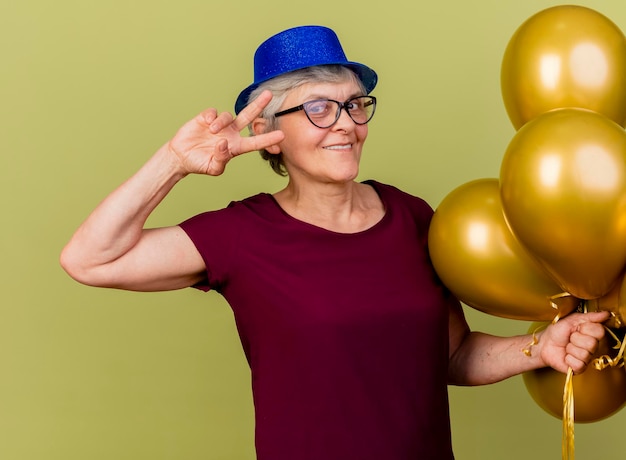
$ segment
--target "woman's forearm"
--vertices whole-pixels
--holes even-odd
[[[538,350],[530,347],[533,339],[532,335],[505,337],[499,337],[477,332],[471,332],[465,339],[462,344],[450,358],[449,383],[456,385],[480,385],[494,383],[529,370],[545,366]]]
[[[119,259],[137,245],[142,235],[145,222],[151,213],[184,175],[180,169],[165,145],[135,174],[105,198],[79,227],[63,250],[61,256],[61,265],[74,278],[87,283],[90,271]]]
[[[609,312],[572,313],[549,325],[535,335],[530,334],[510,337],[498,337],[478,332],[470,332],[456,335],[461,338],[453,342],[449,365],[449,383],[459,385],[478,385],[494,383],[527,371],[547,366],[564,373],[571,369],[577,374],[583,372],[591,361],[605,330],[602,323],[609,318]]]
[[[200,280],[206,267],[195,247],[178,226],[155,229],[143,229],[146,221],[152,212],[179,180],[189,174],[219,175],[223,173],[228,162],[236,156],[275,145],[285,139],[281,130],[243,138],[240,132],[259,115],[272,97],[271,92],[265,91],[235,118],[228,112],[219,113],[213,108],[207,109],[182,126],[171,140],[157,151],[153,157],[133,176],[113,192],[95,209],[78,229],[61,253],[61,265],[77,281],[90,285],[139,290],[176,289],[190,285]]]

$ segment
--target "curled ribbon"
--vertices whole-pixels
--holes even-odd
[[[574,429],[574,408],[573,369],[569,367],[566,377],[563,393],[562,460],[574,460],[575,456]],[[618,338],[612,330],[605,326],[607,333],[611,335],[616,343],[614,349],[620,350],[614,358],[608,355],[603,355],[593,360],[591,364],[595,369],[600,371],[610,367],[625,367],[624,354],[626,350],[626,335],[622,341]],[[562,293],[549,298],[550,306],[558,312],[550,324],[555,324],[562,318],[556,300],[571,295],[568,293]],[[532,355],[532,347],[538,344],[536,333],[547,326],[543,325],[535,329],[532,334],[532,340],[522,351],[527,357]],[[587,301],[582,301],[577,310],[586,313],[588,309]],[[620,318],[612,312],[615,323],[620,327],[623,323]]]
[[[613,337],[616,342],[614,349],[619,349],[618,353],[615,358],[611,358],[611,357],[607,355],[603,355],[593,360],[592,364],[596,370],[602,370],[608,367],[624,367],[624,354],[626,346],[626,335],[623,340],[620,340],[611,329],[605,327],[606,331]]]
[[[563,425],[562,448],[562,460],[574,460],[574,406],[573,383],[573,372],[572,368],[569,368],[566,377],[563,398]]]
[[[557,311],[556,315],[551,322],[551,324],[555,324],[561,317],[561,309],[556,301],[562,298],[571,297],[571,294],[567,292],[563,292],[549,297],[548,300],[551,308]],[[545,325],[537,327],[532,334],[532,339],[524,349],[520,350],[528,357],[532,356],[532,347],[538,344],[538,340],[536,336],[536,333],[543,329],[545,329]]]
[[[562,456],[563,460],[574,460],[574,405],[573,382],[573,370],[569,368],[566,378],[563,397],[563,425]],[[616,342],[614,349],[620,350],[614,359],[607,355],[603,355],[593,360],[592,364],[596,370],[600,371],[610,367],[624,367],[624,354],[626,347],[626,336],[621,341],[611,329],[605,327],[605,330],[613,337]]]

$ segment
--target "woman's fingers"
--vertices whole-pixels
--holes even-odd
[[[217,110],[214,108],[208,108],[199,114],[198,118],[200,119],[201,123],[206,125],[209,126],[214,122],[217,117]]]
[[[230,153],[234,156],[248,152],[261,150],[281,142],[284,138],[283,132],[278,130],[267,133],[251,136],[242,136],[237,144],[230,146]],[[239,113],[232,123],[234,129],[241,131],[245,128],[261,114],[263,110],[271,100],[273,96],[271,92],[267,90],[262,93]]]
[[[241,133],[251,122],[257,118],[272,98],[272,92],[265,91],[240,112],[239,116],[235,117],[229,112],[220,113],[214,108],[209,108],[199,114],[192,120],[183,126],[169,143],[170,148],[180,158],[186,172],[190,173],[199,172],[212,175],[218,175],[222,173],[226,165],[234,156],[253,151],[261,150],[281,142],[284,138],[284,134],[280,130],[251,137]]]
[[[233,115],[229,112],[222,112],[213,119],[209,124],[209,131],[213,134],[217,134],[226,128],[233,124]]]
[[[605,334],[605,330],[603,325],[598,321],[605,321],[607,318],[606,312],[599,312],[600,314],[595,313],[593,314],[589,313],[582,316],[583,320],[576,326],[576,330],[571,333],[569,342],[566,347],[566,356],[565,361],[571,367],[576,375],[584,371],[593,358],[594,354],[598,348],[599,342]]]
[[[589,321],[583,322],[579,324],[577,330],[582,334],[593,337],[599,340],[605,335],[605,327],[600,323],[605,321],[609,318],[609,314],[606,312],[596,312],[602,315],[601,316],[594,313],[594,321]],[[589,316],[593,313],[588,313]]]
[[[280,143],[285,137],[283,132],[279,130],[267,133],[243,138],[242,138],[238,145],[233,147],[231,150],[232,155],[235,156],[243,153],[265,149],[273,145]]]
[[[263,110],[272,99],[272,93],[268,90],[264,91],[241,111],[235,119],[233,124],[235,128],[240,131],[246,127],[261,114]]]

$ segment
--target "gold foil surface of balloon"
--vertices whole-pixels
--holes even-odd
[[[621,30],[605,16],[589,8],[572,5],[561,5],[543,10],[526,20],[516,31],[510,40],[504,53],[501,70],[501,89],[505,108],[514,127],[518,129],[530,120],[541,114],[556,108],[576,107],[589,109],[603,114],[622,126],[626,125],[626,40]]]

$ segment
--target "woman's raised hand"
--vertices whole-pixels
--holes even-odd
[[[241,154],[262,149],[278,143],[283,140],[284,135],[280,130],[254,136],[242,136],[241,131],[259,115],[272,98],[271,92],[265,90],[258,98],[253,101],[234,118],[228,111],[220,114],[213,108],[207,109],[185,124],[169,142],[166,147],[178,160],[183,174],[197,173],[215,176],[222,174],[228,162],[234,157]]]

